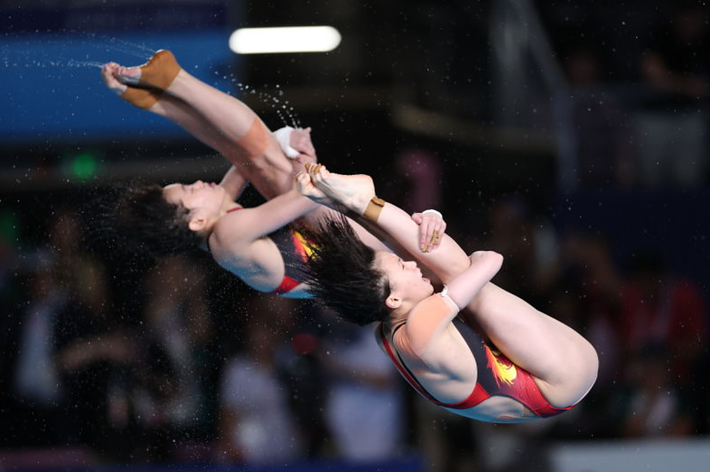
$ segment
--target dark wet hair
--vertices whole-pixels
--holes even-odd
[[[306,231],[306,237],[313,252],[307,263],[309,272],[309,291],[319,301],[336,312],[343,319],[359,325],[365,325],[373,322],[386,320],[391,312],[384,303],[390,292],[389,283],[384,273],[375,267],[375,251],[361,242],[346,219],[342,215],[322,219],[316,232]]]
[[[164,197],[162,187],[154,183],[133,182],[111,188],[103,199],[101,215],[103,236],[127,253],[136,253],[158,257],[164,257],[178,254],[196,248],[201,240],[200,236],[189,228],[187,218],[188,211],[181,206],[167,202]]]

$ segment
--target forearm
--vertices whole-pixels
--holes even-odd
[[[469,257],[470,266],[447,283],[448,295],[455,304],[462,309],[468,305],[477,296],[480,291],[498,272],[502,266],[503,258],[501,255],[492,251],[478,251]]]
[[[429,269],[446,284],[453,280],[456,276],[467,269],[470,265],[470,261],[467,255],[452,238],[444,234],[440,247],[436,251],[429,253],[422,253],[420,246],[418,226],[405,211],[387,201],[382,209],[375,224],[361,216],[356,217],[357,221],[369,229],[374,225],[391,238],[395,242]]]
[[[232,165],[226,173],[219,184],[219,185],[223,187],[233,200],[236,200],[241,194],[249,183],[247,179],[237,170],[236,166]]]
[[[241,232],[245,234],[249,233],[253,236],[259,237],[270,233],[290,223],[305,214],[317,208],[318,204],[303,196],[294,189],[257,207],[248,209],[244,213],[249,216],[248,228],[243,228]]]

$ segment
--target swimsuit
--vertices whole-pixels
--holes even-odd
[[[289,292],[299,285],[306,282],[308,278],[306,263],[311,252],[307,245],[304,237],[296,230],[288,226],[285,226],[267,235],[276,245],[280,252],[284,262],[285,274],[279,286],[270,292],[275,294],[282,295]],[[240,206],[226,211],[229,213],[243,209]]]
[[[555,408],[545,399],[530,373],[517,366],[491,344],[484,341],[479,334],[458,317],[453,320],[453,324],[468,345],[478,366],[477,382],[469,397],[460,402],[446,403],[436,400],[419,382],[403,361],[392,342],[387,337],[384,330],[384,324],[381,324],[379,334],[386,351],[403,377],[423,396],[434,404],[447,408],[458,410],[470,409],[492,396],[506,396],[519,402],[529,409],[538,417],[545,418],[557,415],[572,408]],[[452,309],[440,295],[434,295],[422,302],[428,308],[446,310]],[[435,297],[440,298],[443,303],[434,302]],[[395,331],[403,326],[402,323]]]
[[[277,245],[284,261],[285,274],[281,284],[270,293],[280,294],[281,295],[287,293],[308,280],[308,275],[306,265],[310,251],[303,236],[295,229],[288,227],[283,227],[267,236]]]

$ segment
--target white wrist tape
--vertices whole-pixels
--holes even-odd
[[[291,134],[295,129],[291,127],[287,126],[275,131],[273,134],[279,143],[283,151],[288,158],[294,159],[298,157],[300,153],[296,150],[290,146],[290,138]]]
[[[443,215],[438,211],[434,209],[427,209],[422,212],[422,214],[432,214],[437,216],[443,220]]]

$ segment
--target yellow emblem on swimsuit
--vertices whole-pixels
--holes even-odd
[[[313,251],[304,236],[297,230],[292,231],[294,243],[297,252],[305,263],[311,255],[312,255]]]
[[[499,387],[501,382],[511,386],[517,377],[517,369],[515,365],[505,357],[499,358],[501,356],[500,352],[495,349],[491,349],[487,344],[485,347],[488,361],[488,366],[491,370]]]

